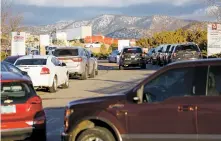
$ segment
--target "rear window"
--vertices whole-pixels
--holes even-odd
[[[199,52],[199,47],[198,49],[197,45],[180,45],[176,47],[176,52],[181,51],[195,51]]]
[[[18,65],[46,65],[47,61],[47,59],[20,59],[22,60],[18,60],[15,65],[17,66]]]
[[[14,58],[12,57],[8,58],[4,59],[6,60],[3,60],[12,64],[14,64],[17,59],[15,56]]]
[[[2,82],[1,85],[1,103],[5,103],[6,100],[11,100],[12,103],[18,102],[22,102],[27,100],[30,97],[35,94],[35,93],[32,87],[30,85],[32,84],[28,84],[23,82]]]
[[[123,53],[142,53],[142,49],[140,48],[127,48],[123,50]]]
[[[55,50],[53,54],[53,55],[57,57],[62,56],[78,56],[79,54],[78,53],[78,49],[59,49],[61,50],[57,49],[59,50]]]

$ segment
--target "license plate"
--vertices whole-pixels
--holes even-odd
[[[16,113],[16,106],[14,105],[10,105],[8,106],[1,106],[1,114],[9,114]]]

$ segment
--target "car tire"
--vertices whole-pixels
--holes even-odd
[[[47,141],[47,134],[46,130],[46,126],[45,124],[44,129],[34,129],[32,134],[30,138],[30,141]]]
[[[85,66],[85,70],[80,77],[80,80],[86,80],[88,77],[88,70],[87,66]]]
[[[81,133],[77,139],[77,141],[86,141],[91,140],[95,139],[93,140],[99,139],[103,141],[116,141],[116,140],[113,135],[108,129],[100,127],[93,127],[95,128],[91,128],[86,130]]]
[[[62,88],[66,89],[69,88],[69,74],[67,74],[67,79],[65,83],[63,84]]]
[[[49,92],[51,93],[55,93],[57,90],[57,86],[58,88],[57,83],[57,77],[55,76],[53,80],[53,83],[51,87],[49,87]]]
[[[91,71],[90,78],[94,78],[95,76],[95,67],[93,65],[92,73]]]
[[[141,66],[141,69],[146,69],[146,64],[144,62]]]
[[[119,70],[124,70],[124,67],[120,65],[119,66]]]

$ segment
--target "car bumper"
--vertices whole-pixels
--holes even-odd
[[[33,75],[35,74],[31,75],[30,76],[34,87],[51,87],[52,85],[52,83],[53,79],[52,81],[51,77],[52,79],[51,74],[39,75]]]
[[[177,59],[172,59],[172,62],[183,61],[192,60],[196,60],[200,58],[179,58]]]
[[[63,132],[61,135],[61,141],[70,141],[71,137],[70,135]]]
[[[72,67],[67,67],[68,71],[70,75],[75,74],[81,74],[85,71],[84,70],[83,66],[79,65],[80,66]]]
[[[6,140],[23,140],[31,136],[31,135],[33,131],[33,127],[28,127],[26,128],[7,129],[2,129],[1,132],[1,139]]]
[[[140,65],[145,62],[142,60],[125,60],[123,61],[122,61],[121,65]]]

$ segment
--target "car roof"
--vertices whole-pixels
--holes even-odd
[[[220,64],[221,66],[221,58],[210,58],[206,59],[201,59],[195,60],[181,61],[172,63],[167,65],[168,67],[173,66],[179,65],[186,66],[190,66],[194,64],[195,65],[199,64],[200,65],[205,65],[216,64]]]
[[[29,78],[24,77],[21,75],[16,73],[10,72],[1,72],[1,80],[0,81],[27,81],[31,82],[31,80],[27,79]]]
[[[60,47],[56,48],[56,50],[63,49],[83,49],[83,47],[78,46],[75,46],[71,47]]]
[[[54,56],[52,55],[28,55],[21,57],[17,60],[28,59],[49,59],[47,58]]]
[[[19,58],[24,56],[26,55],[15,55],[11,56],[6,57],[8,58]]]

